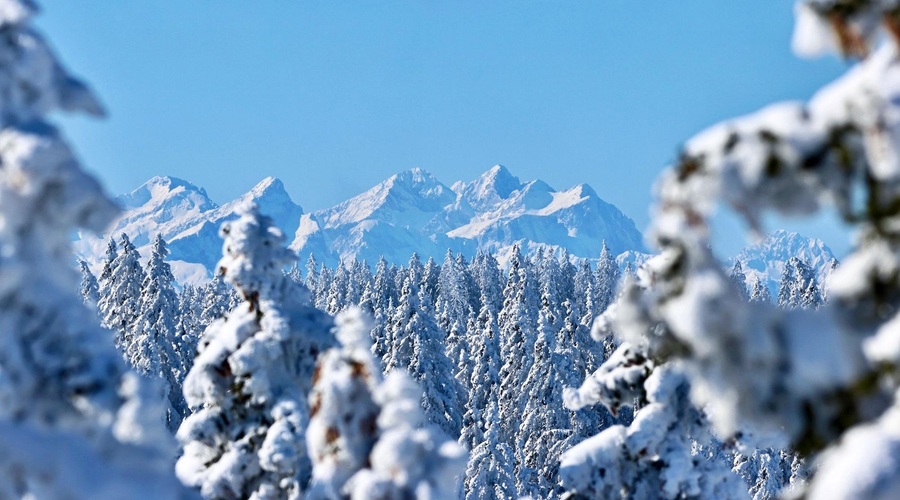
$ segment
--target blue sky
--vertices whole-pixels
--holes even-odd
[[[282,178],[294,200],[308,211],[327,207],[358,193],[398,171],[416,166],[426,168],[446,183],[471,179],[498,162],[523,179],[541,178],[559,189],[586,182],[645,228],[653,179],[675,157],[680,143],[710,124],[785,99],[803,99],[847,69],[837,60],[804,61],[792,56],[789,45],[792,22],[791,2],[680,0],[506,1],[417,2],[144,0],[87,2],[44,0],[38,22],[69,67],[92,84],[111,112],[107,121],[63,117],[65,130],[89,169],[98,174],[112,193],[127,192],[154,175],[174,175],[204,187],[220,203],[242,194],[267,174]],[[826,223],[804,228],[840,249],[839,239]]]

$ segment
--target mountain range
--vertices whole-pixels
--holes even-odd
[[[541,250],[592,260],[598,258],[604,241],[623,266],[626,262],[639,263],[645,258],[643,238],[631,219],[601,198],[587,183],[564,190],[557,190],[540,180],[523,182],[504,167],[497,164],[470,182],[460,181],[448,186],[423,169],[415,168],[398,173],[366,191],[332,207],[308,213],[292,200],[281,181],[267,176],[243,196],[221,205],[210,199],[204,189],[175,177],[155,177],[136,189],[115,199],[125,213],[107,235],[80,234],[74,244],[77,254],[97,269],[105,252],[107,237],[126,233],[146,258],[153,238],[158,232],[168,241],[173,272],[180,283],[198,283],[209,278],[221,254],[222,241],[217,232],[222,222],[236,218],[239,205],[254,202],[282,231],[303,264],[312,254],[318,262],[333,266],[350,259],[365,260],[373,265],[382,256],[391,263],[404,264],[415,251],[423,260],[431,257],[440,262],[448,250],[470,257],[480,250],[493,253],[503,264],[516,243],[524,253]],[[793,233],[779,232],[754,247],[748,247],[738,257],[750,277],[762,279],[776,288],[784,262],[794,254],[821,268],[834,257],[824,243]]]
[[[832,261],[836,261],[836,257],[830,248],[821,240],[807,237],[794,232],[776,230],[755,244],[744,248],[731,262],[740,261],[747,280],[747,284],[752,287],[754,281],[759,280],[767,286],[773,298],[776,297],[784,265],[792,257],[797,257],[807,263],[817,273],[817,280],[820,286],[827,280],[832,268]]]
[[[590,186],[583,184],[559,192],[540,179],[524,183],[499,164],[471,181],[445,185],[424,169],[416,168],[398,173],[363,193],[327,209],[307,213],[291,199],[280,180],[268,177],[240,198],[218,206],[202,188],[175,177],[155,177],[132,192],[116,197],[125,214],[106,236],[81,234],[75,243],[76,253],[95,267],[103,256],[108,235],[127,234],[145,257],[156,232],[168,241],[173,269],[180,282],[196,282],[207,278],[221,255],[220,223],[235,217],[241,203],[254,202],[283,230],[302,263],[312,254],[318,262],[333,266],[344,260],[359,259],[374,264],[382,255],[391,263],[404,264],[415,251],[423,260],[431,257],[441,261],[448,250],[471,257],[479,250],[493,252],[503,263],[516,243],[526,252],[543,249],[589,259],[598,258],[604,241],[615,254],[644,251],[643,240],[633,221],[614,206],[602,200]]]

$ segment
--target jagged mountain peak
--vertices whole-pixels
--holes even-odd
[[[287,234],[295,234],[291,246],[304,261],[312,252],[320,262],[335,265],[341,260],[357,258],[375,262],[382,254],[392,263],[403,264],[414,251],[424,259],[442,259],[448,250],[472,257],[478,249],[501,255],[516,242],[526,248],[543,248],[588,258],[598,257],[604,239],[615,252],[643,249],[642,237],[632,221],[613,206],[603,202],[588,185],[579,185],[564,191],[557,191],[541,180],[523,182],[502,165],[495,165],[472,181],[454,184],[455,189],[449,188],[424,168],[412,168],[393,175],[363,193],[330,208],[305,214],[291,199],[281,181],[268,176],[239,198],[219,206],[210,201],[202,189],[176,178],[156,177],[122,198],[129,200],[125,215],[113,231],[128,233],[138,245],[147,245],[155,234],[161,234],[169,243],[173,268],[181,275],[209,275],[222,251],[218,230],[222,223],[233,218],[240,204],[253,201]],[[85,237],[78,243],[81,255],[94,254],[93,264],[102,256],[105,246],[103,239],[89,240]]]
[[[417,223],[422,223],[422,214],[435,213],[453,201],[456,196],[452,190],[438,180],[427,170],[420,168],[413,168],[394,175],[370,189],[330,209],[317,212],[317,218],[321,219],[325,225],[333,227],[344,224],[355,223],[370,219],[376,219],[394,222],[399,217],[412,217],[418,213]]]
[[[144,206],[151,203],[160,204],[175,198],[192,198],[194,202],[205,207],[214,208],[215,204],[209,199],[205,190],[185,180],[170,176],[155,176],[131,192],[119,196],[115,199],[125,210]]]
[[[375,188],[382,187],[388,192],[400,188],[428,197],[440,197],[445,195],[451,191],[448,187],[443,184],[432,174],[428,171],[419,167],[415,167],[395,174]]]
[[[523,187],[519,178],[515,176],[503,165],[495,165],[469,184],[472,190],[472,194],[483,197],[493,193],[501,199],[506,199],[515,191],[519,190]]]
[[[266,207],[280,211],[287,208],[291,211],[303,209],[294,202],[288,193],[282,181],[275,177],[270,176],[265,178],[258,183],[249,191],[237,199],[221,207],[227,211],[235,211],[239,203],[253,202],[257,203],[264,211]]]
[[[760,241],[743,249],[732,261],[736,260],[741,262],[743,270],[748,279],[748,285],[752,285],[754,280],[759,280],[767,285],[771,294],[776,296],[785,262],[795,257],[802,260],[816,271],[817,277],[823,281],[831,269],[831,264],[836,258],[833,252],[822,240],[808,237],[792,231],[777,230],[772,232]]]
[[[249,192],[252,193],[256,196],[262,196],[265,192],[282,191],[286,192],[285,188],[281,180],[275,177],[267,176],[255,185]]]

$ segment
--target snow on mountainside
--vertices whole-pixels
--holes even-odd
[[[549,249],[561,254],[566,249],[572,256],[596,259],[605,240],[622,268],[629,262],[636,268],[648,257],[635,223],[615,207],[605,202],[586,183],[558,192],[541,180],[522,182],[503,166],[495,166],[471,182],[457,182],[450,188],[423,169],[413,169],[396,174],[371,189],[333,207],[307,214],[291,200],[280,180],[268,177],[241,197],[220,206],[208,198],[204,189],[174,177],[155,177],[137,189],[116,199],[126,212],[109,234],[127,233],[146,259],[150,244],[157,231],[168,241],[173,269],[180,283],[197,283],[210,277],[220,256],[222,243],[217,231],[222,222],[233,219],[240,203],[255,201],[287,236],[295,235],[291,248],[299,252],[302,264],[312,252],[319,262],[333,267],[342,259],[359,258],[374,264],[382,254],[391,263],[404,264],[415,251],[423,258],[442,259],[448,249],[471,257],[478,249],[493,252],[503,264],[515,243],[519,243],[525,252]],[[792,233],[777,231],[758,244],[744,249],[738,256],[751,284],[755,278],[764,280],[775,295],[784,263],[793,255],[805,260],[824,277],[834,256],[823,242]],[[76,251],[97,269],[106,248],[106,239],[83,234],[75,243]]]
[[[522,183],[504,167],[497,165],[471,182],[456,182],[451,189],[422,169],[413,169],[393,176],[372,189],[332,208],[304,215],[291,248],[298,251],[302,261],[312,254],[321,262],[334,266],[342,259],[364,259],[371,263],[383,255],[389,262],[404,263],[414,251],[424,258],[442,259],[448,249],[471,256],[479,249],[495,253],[502,262],[515,243],[520,243],[524,251],[546,248],[584,258],[598,258],[604,239],[614,253],[643,249],[642,236],[631,220],[615,207],[605,202],[588,185],[580,185],[565,191],[556,191],[541,180]]]
[[[747,282],[750,287],[756,278],[767,284],[772,297],[776,297],[785,262],[792,257],[797,257],[805,262],[817,272],[817,278],[821,287],[831,269],[831,263],[835,258],[834,254],[822,240],[810,238],[791,231],[776,230],[757,244],[744,248],[732,261],[739,260],[747,278]]]
[[[396,174],[371,189],[333,207],[306,214],[290,198],[279,180],[268,177],[241,198],[220,206],[208,198],[205,191],[185,181],[170,177],[156,177],[132,192],[116,199],[126,212],[109,234],[127,233],[144,256],[149,255],[149,243],[158,231],[168,241],[175,275],[182,282],[198,282],[210,276],[222,250],[217,228],[223,221],[234,218],[236,206],[250,198],[260,205],[262,212],[271,216],[286,235],[295,235],[291,246],[303,261],[312,253],[318,261],[334,266],[342,259],[359,258],[374,264],[382,255],[391,262],[403,265],[414,251],[424,258],[442,259],[448,249],[471,257],[479,249],[494,252],[502,262],[517,242],[525,252],[546,248],[561,254],[565,250],[576,257],[597,258],[604,240],[614,253],[644,251],[642,236],[631,220],[615,207],[603,201],[592,188],[584,184],[559,192],[540,180],[523,183],[503,166],[495,166],[471,182],[458,182],[450,188],[424,169],[413,169]],[[83,234],[75,244],[77,252],[96,268],[106,249],[106,239]]]
[[[199,282],[208,278],[221,255],[222,241],[218,234],[218,229],[222,222],[236,218],[237,207],[242,203],[250,201],[257,203],[263,212],[271,216],[286,235],[292,235],[303,212],[301,207],[293,203],[280,180],[272,177],[266,178],[241,197],[221,206],[210,200],[204,190],[186,181],[171,177],[155,177],[137,189],[116,199],[126,212],[105,237],[99,238],[91,234],[80,234],[74,245],[77,254],[96,268],[106,249],[106,238],[113,234],[117,239],[121,233],[126,233],[145,258],[149,256],[152,239],[158,232],[169,242],[170,260],[177,280],[183,283]]]

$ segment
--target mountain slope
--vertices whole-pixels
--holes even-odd
[[[584,184],[559,192],[541,180],[522,182],[499,164],[470,182],[457,182],[452,189],[421,168],[398,173],[363,193],[330,208],[306,214],[289,197],[280,181],[268,177],[240,198],[220,206],[208,198],[205,191],[181,179],[159,176],[117,199],[126,212],[109,234],[127,233],[145,257],[152,237],[158,232],[169,242],[170,256],[177,278],[190,283],[210,276],[222,250],[218,230],[221,223],[232,218],[241,202],[255,201],[287,235],[293,235],[292,247],[304,261],[312,253],[318,261],[333,267],[343,259],[364,259],[373,264],[382,255],[393,263],[404,264],[414,251],[424,258],[442,259],[448,249],[472,257],[479,249],[497,254],[502,263],[516,243],[526,252],[542,248],[586,258],[597,258],[604,240],[614,252],[643,251],[642,237],[632,221],[615,207],[603,201],[594,190]],[[105,240],[87,235],[75,242],[77,252],[96,267],[106,248]]]
[[[413,169],[393,176],[372,189],[334,207],[304,215],[291,246],[305,260],[311,253],[321,262],[333,265],[343,259],[364,259],[371,263],[383,255],[389,261],[403,264],[414,251],[424,258],[441,259],[448,249],[471,257],[479,249],[492,252],[503,258],[517,242],[526,251],[545,247],[560,252],[567,250],[577,257],[598,258],[604,239],[614,252],[643,249],[642,237],[632,221],[615,207],[605,202],[586,184],[564,191],[556,191],[541,180],[523,183],[502,166],[495,166],[471,182],[456,182],[451,189],[422,169]]]
[[[832,261],[836,259],[832,251],[823,241],[801,235],[797,233],[777,229],[757,244],[746,247],[734,258],[740,261],[750,286],[756,278],[766,283],[773,297],[777,296],[778,288],[785,263],[792,257],[797,257],[807,263],[817,274],[817,278],[821,287],[830,269]]]
[[[221,255],[222,241],[217,232],[223,222],[237,218],[236,209],[243,203],[256,202],[263,212],[272,217],[278,227],[288,235],[293,234],[297,222],[303,213],[302,208],[291,200],[280,180],[270,177],[264,179],[248,192],[237,199],[221,206],[209,199],[205,191],[186,181],[172,177],[155,177],[137,189],[116,199],[125,211],[124,215],[108,233],[118,238],[121,233],[127,234],[144,258],[149,256],[149,246],[156,234],[160,234],[168,241],[173,271],[179,282],[198,282],[209,277]],[[87,234],[80,234],[74,245],[77,254],[96,268],[105,251],[106,239]]]

